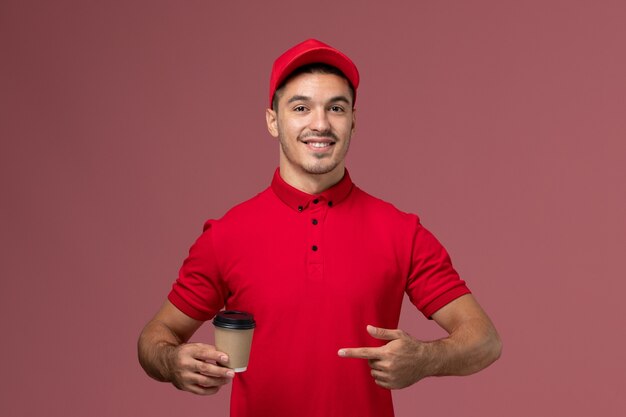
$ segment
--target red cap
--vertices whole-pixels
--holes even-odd
[[[271,107],[274,94],[276,90],[281,84],[293,71],[302,66],[314,63],[323,63],[335,67],[341,71],[351,83],[355,94],[354,101],[356,101],[356,90],[359,84],[359,74],[356,66],[346,55],[336,49],[317,40],[313,39],[309,39],[289,49],[276,59],[273,65],[270,81],[269,101]]]

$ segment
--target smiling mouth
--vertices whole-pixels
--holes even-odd
[[[304,141],[302,142],[309,146],[316,149],[322,149],[327,148],[335,144],[334,142],[327,141],[322,142],[318,141]]]

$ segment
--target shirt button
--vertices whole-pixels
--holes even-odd
[[[314,204],[318,204],[319,203],[319,199],[314,199],[313,202]]]
[[[329,207],[332,207],[333,203],[332,201],[329,201],[328,204]]]
[[[317,225],[318,224],[318,220],[316,219],[312,219],[312,223],[313,225]]]
[[[303,206],[298,206],[298,211],[301,212],[303,211]]]
[[[315,245],[313,245],[312,248],[313,251],[317,251],[318,249],[319,248]]]

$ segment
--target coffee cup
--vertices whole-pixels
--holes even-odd
[[[213,320],[213,324],[215,328],[215,345],[217,350],[226,353],[229,358],[228,366],[235,372],[244,372],[247,368],[254,329],[256,325],[252,314],[240,311],[226,310],[218,313]]]

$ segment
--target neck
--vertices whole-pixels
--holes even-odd
[[[281,164],[280,169],[281,178],[288,184],[301,191],[310,194],[318,194],[330,188],[339,182],[343,178],[345,171],[343,164],[337,167],[331,172],[324,174],[315,174],[305,173],[301,171],[296,171],[291,167]]]

